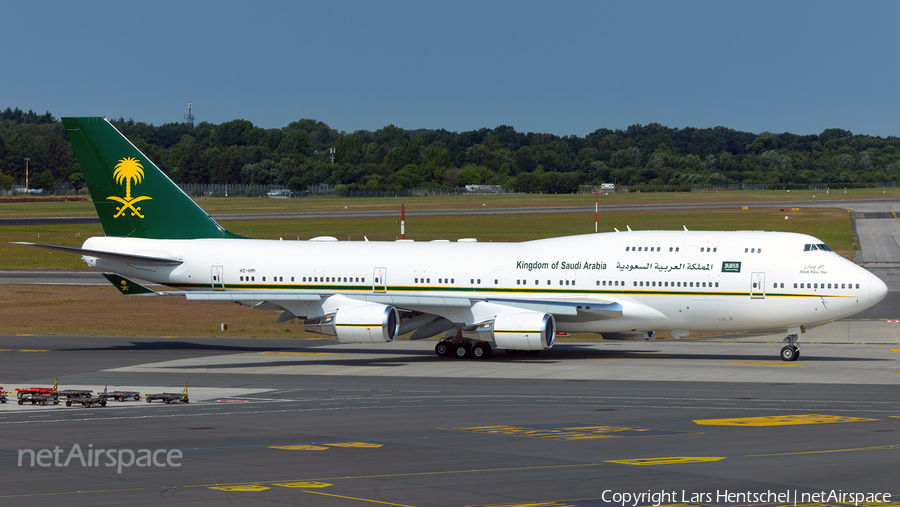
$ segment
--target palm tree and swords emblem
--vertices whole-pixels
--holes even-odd
[[[131,210],[131,216],[145,217],[140,212],[142,207],[135,207],[134,204],[144,200],[151,200],[152,198],[148,196],[131,197],[131,186],[133,181],[135,185],[140,183],[144,177],[143,167],[137,159],[128,156],[127,158],[121,159],[115,167],[114,176],[116,183],[121,185],[124,180],[126,188],[126,196],[123,198],[116,196],[111,196],[106,199],[117,201],[123,205],[116,208],[117,213],[112,218],[116,218],[123,215],[126,210]]]

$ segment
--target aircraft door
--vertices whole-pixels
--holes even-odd
[[[765,273],[761,272],[755,272],[751,274],[751,286],[750,295],[751,299],[765,299]]]
[[[382,267],[376,267],[374,271],[373,280],[373,292],[380,293],[385,293],[387,288],[386,275],[386,268]]]
[[[213,290],[224,290],[224,284],[223,271],[224,271],[222,266],[211,266],[211,284]]]

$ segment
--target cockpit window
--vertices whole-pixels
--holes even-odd
[[[833,250],[825,244],[806,244],[804,247],[804,251],[814,251],[818,250],[831,251]]]

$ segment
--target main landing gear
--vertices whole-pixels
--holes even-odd
[[[489,359],[492,355],[493,351],[489,343],[481,341],[443,339],[438,342],[435,347],[436,354],[441,357],[455,357],[459,359],[466,359],[470,358],[479,359]]]
[[[790,334],[783,341],[789,344],[782,348],[780,354],[782,361],[796,361],[800,355],[800,347],[798,343],[798,334]]]

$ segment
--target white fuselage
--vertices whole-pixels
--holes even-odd
[[[85,249],[182,259],[182,265],[162,268],[84,257],[92,267],[188,290],[289,291],[323,297],[381,294],[397,296],[463,298],[472,300],[609,302],[621,304],[623,314],[619,318],[558,317],[559,332],[690,331],[741,331],[810,326],[842,318],[870,307],[883,298],[888,290],[882,281],[864,269],[830,251],[807,245],[822,245],[822,241],[808,235],[773,232],[636,231],[582,235],[516,243],[452,242],[387,242],[283,241],[236,239],[158,240],[104,237],[90,238],[84,245]],[[458,308],[431,305],[428,311],[462,324],[472,324],[484,317]],[[307,316],[323,313],[307,303]]]

